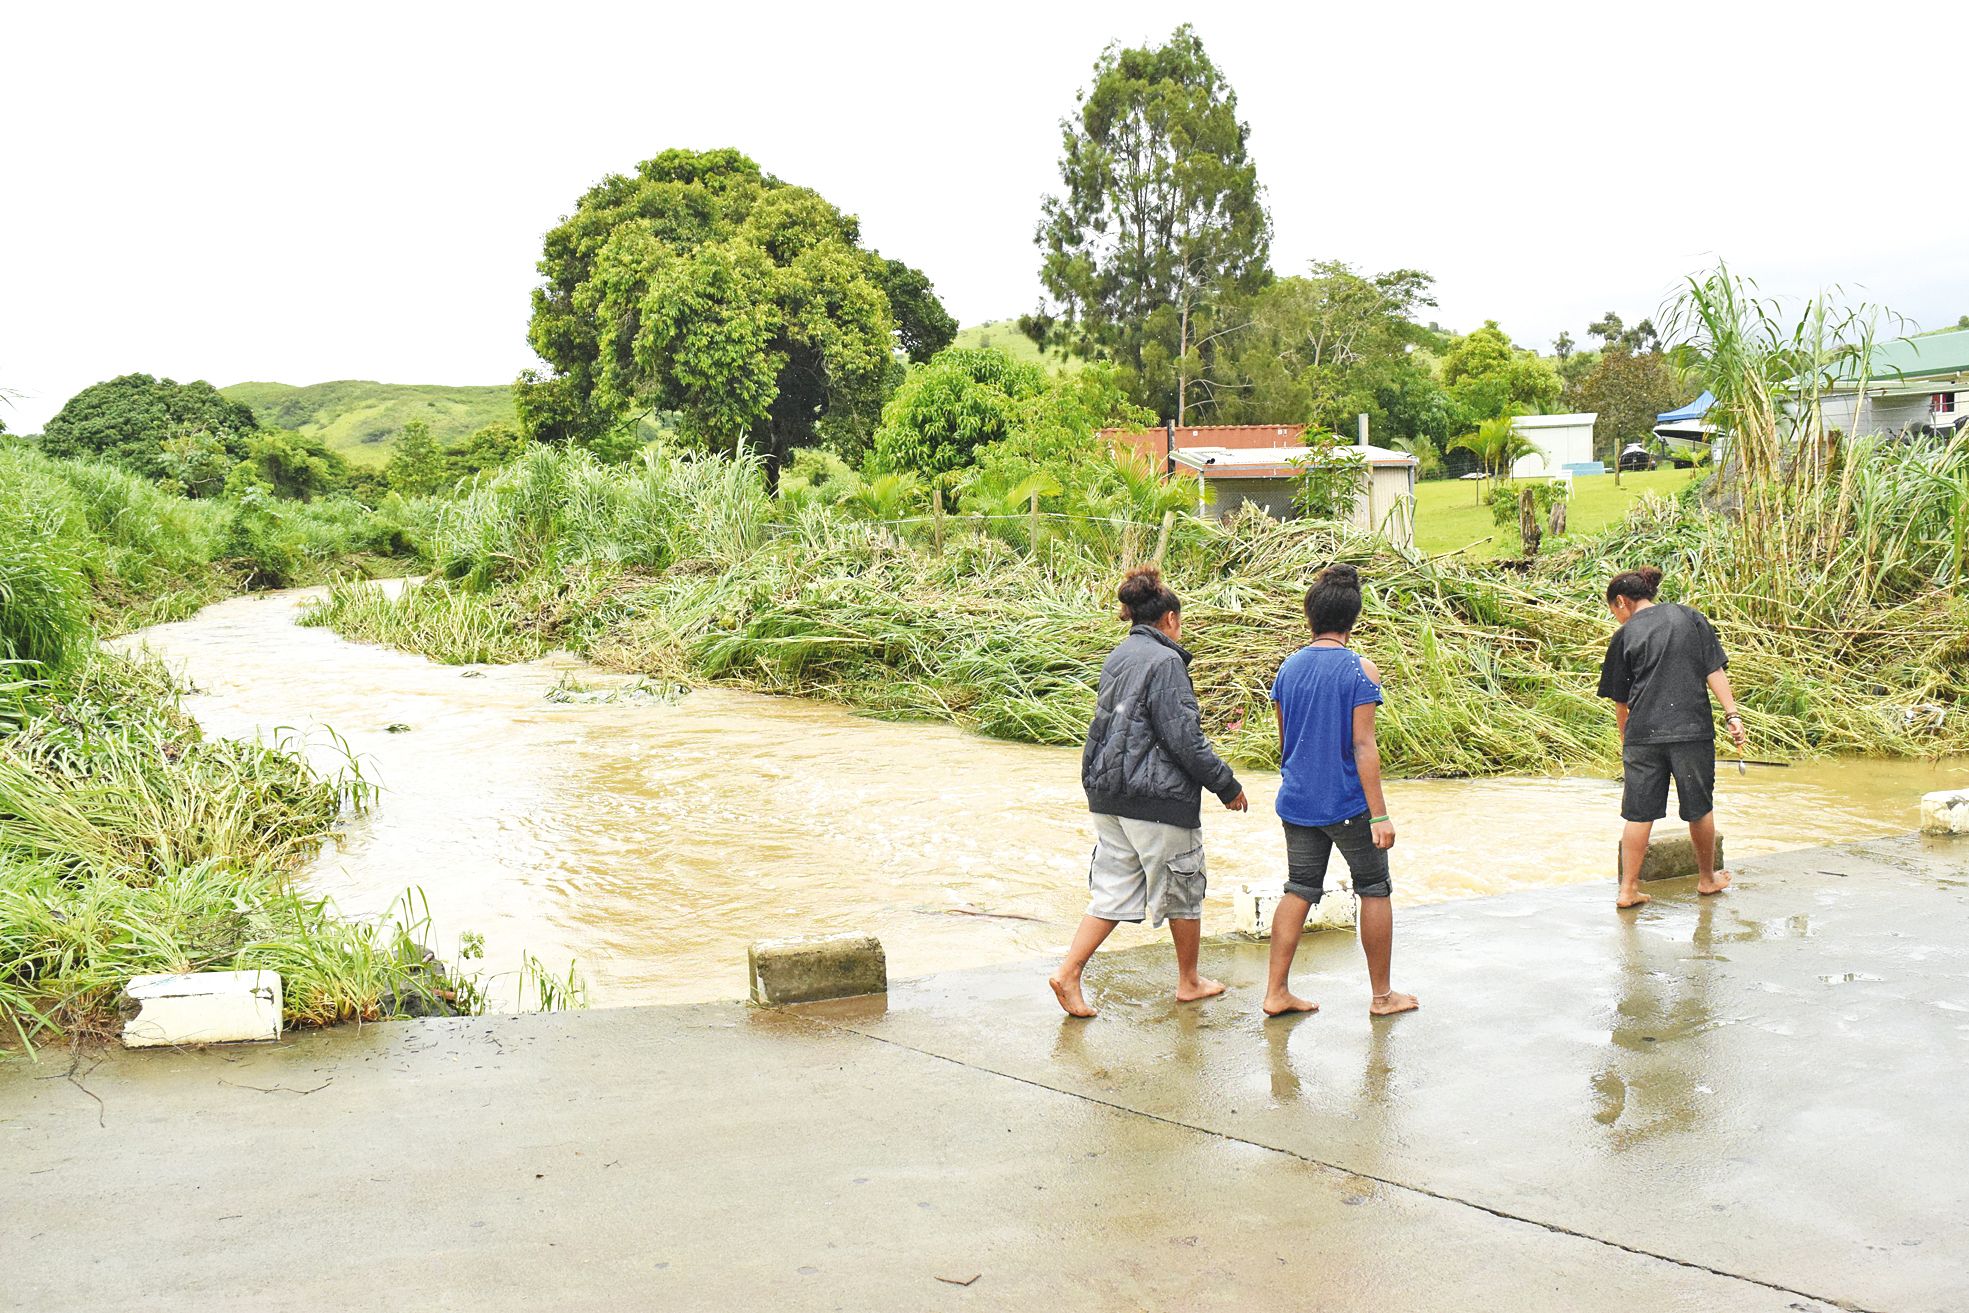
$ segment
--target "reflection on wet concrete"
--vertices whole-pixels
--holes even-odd
[[[1230,991],[1185,1013],[1169,1003],[1169,955],[1157,946],[1094,960],[1088,979],[1104,1011],[1093,1021],[1064,1023],[1033,967],[1020,963],[900,985],[874,1034],[885,1041],[1292,1153],[1382,1183],[1412,1183],[1510,1215],[1867,1308],[1954,1310],[1969,1249],[1962,1182],[1969,1179],[1969,1138],[1955,1133],[1969,1048],[1969,898],[1935,878],[1969,869],[1969,842],[1931,847],[1913,836],[1834,852],[1802,851],[1741,862],[1737,886],[1718,898],[1698,898],[1691,879],[1659,885],[1652,905],[1623,915],[1594,889],[1532,889],[1500,901],[1406,909],[1397,916],[1395,982],[1423,999],[1416,1014],[1370,1019],[1364,966],[1352,935],[1312,933],[1301,946],[1293,980],[1322,1011],[1284,1024],[1261,1017],[1266,946],[1234,942],[1208,945],[1204,964]]]
[[[1701,898],[1694,908],[1693,925],[1687,916],[1657,916],[1645,930],[1639,918],[1625,919],[1620,936],[1619,983],[1604,1062],[1591,1080],[1596,1099],[1595,1120],[1610,1129],[1608,1146],[1622,1152],[1657,1136],[1676,1134],[1717,1111],[1706,1101],[1713,1091],[1701,1078],[1708,1068],[1702,1038],[1717,1024],[1710,997],[1717,898]]]
[[[379,914],[413,885],[427,897],[444,951],[467,929],[486,935],[488,963],[509,971],[529,952],[554,969],[576,960],[597,1004],[741,997],[745,943],[769,935],[864,930],[882,937],[894,978],[1057,952],[1083,907],[1089,834],[1074,751],[995,742],[940,726],[878,722],[819,704],[704,688],[674,702],[550,703],[546,695],[566,676],[605,686],[611,679],[563,657],[508,667],[452,668],[292,624],[305,593],[240,598],[138,636],[200,689],[187,705],[213,733],[235,735],[333,727],[384,790],[373,813],[351,823],[306,878],[353,911]],[[1616,832],[1617,784],[1592,778],[1394,782],[1388,793],[1400,827],[1394,883],[1401,906],[1607,878]],[[1960,764],[1830,762],[1719,777],[1719,800],[1733,861],[1784,848],[1909,829],[1918,793],[1969,775]],[[1277,779],[1249,774],[1252,813],[1205,812],[1212,880],[1209,925],[1225,928],[1235,885],[1281,875],[1284,846],[1269,810]],[[1161,938],[1123,926],[1117,948]],[[336,755],[317,731],[324,764]]]

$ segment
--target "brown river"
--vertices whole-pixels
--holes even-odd
[[[237,598],[123,641],[155,651],[195,689],[186,705],[210,733],[242,737],[300,733],[321,766],[336,766],[331,727],[382,792],[313,864],[305,881],[353,914],[381,915],[410,888],[429,902],[439,954],[452,956],[464,931],[482,933],[495,997],[512,1000],[523,953],[562,973],[573,960],[595,1005],[723,999],[745,994],[745,946],[754,938],[860,929],[881,937],[895,977],[1059,952],[1083,908],[1091,830],[1078,785],[1078,751],[995,742],[948,727],[875,721],[829,705],[708,687],[669,701],[556,702],[547,696],[568,677],[600,690],[626,682],[563,657],[510,666],[450,667],[293,623],[310,590]],[[1397,904],[1437,902],[1537,885],[1609,881],[1618,826],[1616,783],[1587,777],[1391,782]],[[1832,760],[1781,768],[1719,769],[1718,810],[1732,857],[1911,830],[1921,792],[1969,783],[1969,764]],[[1283,839],[1269,808],[1277,776],[1244,772],[1251,812],[1205,811],[1212,893],[1205,928],[1228,928],[1232,888],[1283,875]],[[1112,943],[1138,943],[1155,936],[1125,925]]]

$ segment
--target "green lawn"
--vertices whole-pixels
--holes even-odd
[[[1415,546],[1426,555],[1437,555],[1468,547],[1497,533],[1489,504],[1478,504],[1478,481],[1434,480],[1417,484]],[[1590,532],[1616,523],[1643,493],[1673,494],[1689,484],[1692,471],[1663,467],[1651,472],[1622,474],[1618,488],[1613,475],[1577,477],[1568,511],[1568,533]],[[1494,541],[1472,547],[1467,554],[1475,558],[1496,555]],[[1506,539],[1507,554],[1517,549],[1515,532]]]
[[[409,421],[422,419],[441,444],[461,438],[490,423],[516,420],[510,384],[479,386],[406,385],[347,380],[301,386],[263,382],[240,383],[220,389],[223,394],[250,407],[263,426],[296,430],[319,438],[357,466],[379,467],[386,462],[397,434]]]

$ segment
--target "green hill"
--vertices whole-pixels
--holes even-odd
[[[1057,357],[1045,354],[1020,330],[1016,319],[1003,319],[960,329],[953,342],[954,346],[969,348],[993,347],[1003,351],[1013,359],[1038,364],[1050,370],[1074,367],[1074,362],[1064,362]]]
[[[263,425],[299,431],[317,437],[356,465],[379,466],[387,460],[393,438],[411,420],[423,420],[441,443],[461,438],[492,422],[515,422],[511,385],[465,386],[394,384],[346,380],[303,385],[248,381],[219,389],[225,396],[247,404]]]

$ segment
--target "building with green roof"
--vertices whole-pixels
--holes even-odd
[[[1902,338],[1876,346],[1870,358],[1863,389],[1853,362],[1848,363],[1843,381],[1836,381],[1823,399],[1824,426],[1851,434],[1918,433],[1927,430],[1952,431],[1969,416],[1969,327]]]

